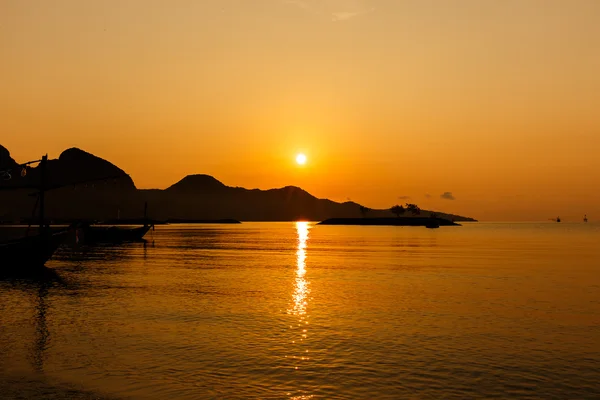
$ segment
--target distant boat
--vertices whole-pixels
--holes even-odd
[[[431,220],[426,222],[425,227],[429,229],[435,229],[440,227],[440,224],[437,218],[431,218]]]
[[[584,218],[583,220],[586,224],[588,221],[587,215],[584,215]]]
[[[557,217],[556,220],[556,222],[561,222],[561,221],[560,217]]]

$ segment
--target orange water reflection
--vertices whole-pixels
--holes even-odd
[[[307,244],[309,236],[309,226],[308,222],[297,222],[296,226],[298,241],[297,239],[296,261],[297,259],[294,290],[292,297],[293,301],[287,313],[294,316],[298,319],[289,328],[294,332],[291,343],[294,351],[297,355],[291,356],[294,361],[294,368],[299,369],[298,362],[309,359],[308,350],[304,349],[300,347],[308,336],[308,314],[307,309],[310,291],[310,283],[306,278],[306,270]]]
[[[306,269],[306,251],[309,229],[307,222],[297,222],[296,226],[298,238],[297,249],[297,260],[296,281],[294,297],[294,301],[293,314],[299,316],[299,321],[303,322],[306,318],[307,297],[310,291],[308,287],[309,282],[305,279]]]

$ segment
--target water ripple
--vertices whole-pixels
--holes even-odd
[[[107,398],[158,399],[170,398],[285,399],[512,398],[529,399],[600,398],[600,344],[597,333],[600,326],[598,230],[522,225],[514,226],[475,224],[456,229],[427,230],[414,228],[356,227],[325,227],[306,222],[209,227],[195,226],[159,226],[146,243],[61,250],[51,264],[61,278],[52,282],[0,280],[0,387],[3,393],[27,393],[30,398]]]

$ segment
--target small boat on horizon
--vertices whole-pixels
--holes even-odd
[[[588,221],[587,215],[584,215],[584,217],[583,222],[585,223],[589,222]]]
[[[426,222],[425,227],[429,229],[436,229],[440,227],[440,224],[437,218],[431,218],[431,220]]]

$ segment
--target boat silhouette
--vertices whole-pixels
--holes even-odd
[[[46,154],[39,160],[31,161],[21,165],[24,171],[26,166],[32,164],[39,163],[41,172],[40,177],[40,182],[36,192],[37,200],[34,206],[33,215],[39,206],[39,212],[38,216],[39,224],[37,234],[29,236],[29,226],[24,237],[16,239],[0,242],[0,260],[1,272],[17,273],[24,273],[33,272],[42,269],[47,261],[49,260],[60,245],[66,238],[69,229],[52,230],[45,222],[46,169],[48,158]],[[7,176],[11,176],[9,172]]]
[[[154,226],[145,224],[144,226],[131,228],[129,227],[105,226],[93,225],[89,225],[82,227],[82,241],[86,244],[102,244],[121,243],[142,241],[147,232]]]
[[[26,177],[26,167],[32,164],[39,164],[40,180],[38,184],[13,185],[0,187],[1,190],[32,189],[36,191],[30,195],[37,196],[33,211],[34,216],[38,210],[38,234],[29,236],[31,222],[24,237],[0,242],[0,273],[16,274],[38,272],[44,270],[44,265],[48,261],[74,228],[77,228],[78,224],[73,224],[67,228],[53,229],[47,222],[45,216],[45,195],[47,191],[70,185],[68,184],[47,185],[47,170],[48,156],[44,155],[41,159],[27,162],[18,166],[21,170],[21,177]],[[97,240],[105,240],[105,237],[122,240],[131,240],[137,237],[141,238],[152,227],[146,224],[141,228],[115,233],[115,230],[111,230],[107,233],[102,229],[91,229],[90,238]],[[12,179],[14,171],[0,171],[5,180]],[[113,179],[115,177],[105,177],[100,179],[93,179],[82,182],[73,182],[72,184],[84,183],[97,180]]]
[[[86,224],[81,226],[78,236],[84,244],[113,244],[129,242],[135,242],[142,241],[144,237],[149,230],[154,228],[154,224],[148,222],[147,215],[147,201],[144,206],[144,224],[140,227],[131,227],[107,226]]]
[[[31,271],[43,267],[66,238],[68,234],[68,230],[63,230],[58,232],[43,232],[39,234],[22,238],[6,241],[0,243],[0,258],[3,270],[18,270],[22,272]]]

